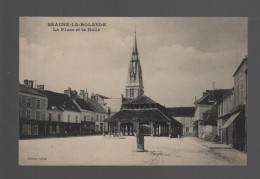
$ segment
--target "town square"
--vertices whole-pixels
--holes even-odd
[[[55,165],[74,166],[163,166],[226,165],[247,166],[247,123],[248,109],[247,105],[248,85],[247,18],[97,18],[40,18],[20,17],[20,60],[19,103],[19,165],[28,165],[51,166]],[[105,23],[98,31],[94,30],[77,32],[70,24],[87,20],[91,23]],[[69,32],[57,31],[47,26],[51,23],[68,24]]]

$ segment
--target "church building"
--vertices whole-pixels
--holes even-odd
[[[174,119],[168,112],[166,108],[145,95],[142,75],[142,71],[138,49],[137,44],[136,32],[135,31],[134,45],[130,62],[127,76],[127,80],[125,92],[125,98],[122,94],[122,103],[120,111],[115,114],[104,121],[108,122],[109,130],[109,135],[135,135],[135,124],[137,120],[142,127],[142,135],[161,136],[177,137],[181,130],[181,123]]]

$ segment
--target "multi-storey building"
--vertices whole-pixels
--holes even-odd
[[[172,108],[167,108],[169,114],[175,119],[182,124],[182,135],[188,136],[192,136],[194,135],[194,131],[193,129],[194,125],[194,121],[195,107],[170,107]]]
[[[218,102],[230,89],[215,89],[213,90],[206,90],[201,98],[195,102],[196,111],[195,114],[195,120],[196,120],[194,128],[195,132],[195,135],[202,139],[206,139],[210,137],[214,137],[217,133],[217,119],[216,121],[217,115],[217,108],[216,106]]]
[[[24,84],[20,84],[19,87],[19,118],[20,134],[20,138],[25,138],[38,137],[45,136],[46,134],[46,119],[48,102],[48,98],[33,88],[33,81],[24,80]]]
[[[235,148],[242,151],[247,151],[247,96],[248,74],[247,75],[248,67],[248,59],[249,58],[245,57],[233,75],[234,79],[234,89],[224,98],[222,100],[218,105],[220,110],[218,117],[219,133],[224,143],[231,145]],[[221,128],[223,130],[220,130],[220,126]]]

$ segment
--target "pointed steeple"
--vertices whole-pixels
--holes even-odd
[[[136,31],[135,29],[135,34],[134,45],[132,54],[136,54],[137,56],[138,52],[137,45],[136,35]]]
[[[135,98],[144,94],[144,89],[142,77],[142,70],[140,62],[139,57],[137,46],[136,31],[135,32],[134,45],[132,55],[129,66],[126,89],[126,98]]]

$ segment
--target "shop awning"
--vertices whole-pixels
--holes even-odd
[[[223,126],[222,128],[226,128],[229,127],[230,124],[237,118],[240,113],[240,112],[233,114],[227,121]]]

